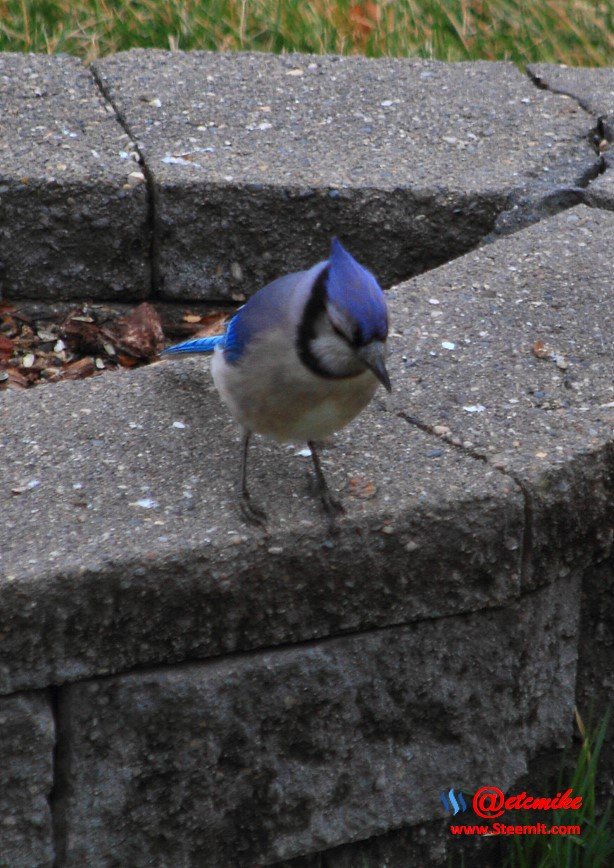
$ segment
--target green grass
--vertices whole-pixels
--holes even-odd
[[[0,0],[0,50],[72,53],[91,61],[98,56],[135,47],[156,47],[176,49],[196,49],[327,52],[398,56],[432,57],[447,60],[508,59],[521,64],[537,60],[589,66],[613,65],[614,61],[614,0],[369,0],[195,0],[15,0]]]
[[[578,811],[554,811],[546,818],[538,818],[549,825],[580,825],[582,832],[581,836],[525,836],[512,839],[512,848],[509,859],[505,863],[505,868],[606,868],[614,863],[614,839],[612,829],[612,815],[610,802],[598,810],[596,795],[596,780],[599,756],[608,728],[608,716],[593,732],[587,732],[578,714],[577,721],[583,740],[577,761],[571,779],[567,770],[562,770],[557,787],[560,792],[572,787],[574,794],[583,795],[582,808]],[[519,824],[536,822],[534,817],[526,819],[514,820]]]

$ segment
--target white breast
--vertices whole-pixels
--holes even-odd
[[[287,332],[273,331],[264,336],[242,356],[238,364],[229,365],[225,360],[221,348],[216,348],[212,362],[213,379],[222,399],[238,422],[249,430],[269,436],[281,442],[304,442],[310,440],[319,440],[344,427],[368,404],[377,388],[378,381],[370,371],[342,379],[328,379],[314,375],[300,362],[293,344],[288,341]]]

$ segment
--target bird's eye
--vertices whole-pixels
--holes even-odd
[[[333,329],[336,334],[345,341],[345,342],[350,343],[350,341],[346,334],[333,323],[331,323]]]
[[[348,344],[352,347],[356,348],[357,347],[362,346],[363,342],[359,328],[354,329],[351,336],[350,336],[332,323],[332,326],[335,333]]]

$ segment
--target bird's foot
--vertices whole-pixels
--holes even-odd
[[[339,528],[337,522],[338,517],[346,512],[341,502],[333,497],[327,487],[326,489],[320,491],[320,496],[321,502],[327,517],[328,527],[328,533],[332,536],[336,536],[339,532]]]
[[[267,515],[263,510],[253,504],[248,493],[245,492],[241,494],[239,504],[242,515],[247,522],[254,525],[262,527],[266,527]]]
[[[313,496],[319,498],[322,504],[324,510],[329,517],[332,518],[345,513],[345,509],[342,503],[332,495],[325,480],[322,481],[310,474],[308,478],[310,491]]]
[[[319,491],[319,495],[324,509],[328,516],[332,517],[345,514],[345,509],[343,505],[340,501],[333,497],[328,488]]]

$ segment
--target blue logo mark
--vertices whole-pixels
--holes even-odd
[[[466,811],[467,807],[462,792],[459,792],[457,797],[453,788],[446,794],[443,790],[440,795],[440,799],[446,811],[451,811],[454,817],[461,811]]]

